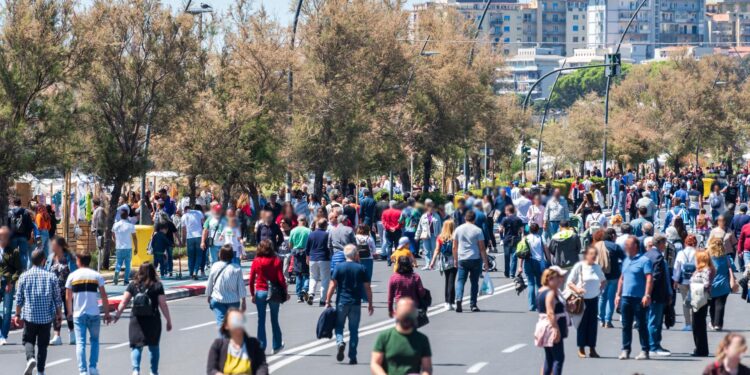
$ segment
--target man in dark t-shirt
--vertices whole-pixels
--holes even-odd
[[[502,239],[504,251],[504,256],[505,260],[504,265],[504,269],[505,277],[509,277],[516,274],[516,263],[517,261],[515,255],[516,247],[523,234],[524,228],[524,223],[515,213],[515,207],[511,205],[505,206],[505,216],[500,223],[500,229],[502,233]]]

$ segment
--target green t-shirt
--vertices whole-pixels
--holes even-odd
[[[291,249],[300,249],[305,250],[306,246],[309,235],[312,231],[308,228],[303,226],[298,226],[291,230],[289,240]]]
[[[421,361],[423,357],[431,357],[431,350],[428,337],[416,330],[407,335],[398,332],[395,327],[381,333],[376,340],[373,351],[383,353],[384,355],[384,370],[390,375],[404,375],[420,373],[421,367]]]

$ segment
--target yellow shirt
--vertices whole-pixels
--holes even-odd
[[[247,351],[246,346],[243,344],[242,348],[238,349],[234,348],[231,342],[228,346],[227,356],[222,373],[226,375],[252,375],[252,366]]]
[[[393,264],[393,272],[397,272],[398,266],[398,259],[403,256],[406,256],[410,258],[412,257],[412,254],[408,247],[407,248],[399,249],[392,253],[391,257],[391,261]]]

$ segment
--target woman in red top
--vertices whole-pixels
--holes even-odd
[[[295,214],[293,206],[289,202],[285,202],[282,208],[281,213],[277,216],[275,220],[276,224],[280,226],[283,219],[289,219],[291,222],[291,229],[295,228],[298,224],[297,219],[297,215]]]
[[[283,273],[283,264],[280,258],[276,255],[273,244],[268,240],[262,240],[258,246],[255,259],[253,260],[249,276],[249,285],[252,302],[257,305],[258,317],[258,331],[257,336],[261,344],[261,349],[265,350],[267,341],[265,327],[266,307],[268,304],[271,314],[271,319],[273,339],[273,355],[284,349],[281,329],[278,320],[280,304],[288,300],[287,285]],[[269,290],[272,289],[270,284],[273,284],[274,293],[269,301]],[[279,295],[274,294],[279,291]]]
[[[402,256],[397,260],[398,264],[397,272],[392,275],[389,280],[388,291],[388,307],[389,317],[393,317],[394,310],[394,306],[400,298],[407,297],[418,303],[425,294],[425,290],[422,283],[420,276],[413,271],[413,265],[410,257]]]

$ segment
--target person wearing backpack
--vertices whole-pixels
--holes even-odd
[[[30,254],[32,250],[31,244],[34,239],[34,223],[31,215],[27,209],[21,207],[22,201],[17,197],[13,199],[13,205],[9,212],[8,221],[11,232],[11,248],[17,248],[21,256],[22,266],[26,269],[31,268]]]
[[[711,210],[712,219],[715,223],[717,220],[719,215],[723,214],[726,210],[724,196],[721,192],[719,184],[715,184],[709,196],[709,203]]]
[[[529,234],[525,236],[519,241],[516,251],[516,256],[521,263],[519,269],[519,276],[522,269],[525,274],[528,281],[529,287],[528,295],[529,311],[536,311],[538,307],[536,303],[537,300],[536,295],[542,285],[541,280],[541,276],[543,272],[548,266],[550,257],[547,247],[544,242],[540,228],[537,223],[530,223],[529,228]]]
[[[455,228],[455,222],[450,219],[443,222],[442,229],[436,240],[436,247],[431,261],[429,265],[430,269],[434,269],[436,263],[438,264],[438,268],[444,277],[445,281],[444,289],[445,297],[445,306],[450,310],[454,310],[455,294],[455,289],[457,269],[454,265],[453,254],[453,243],[452,239]]]
[[[124,293],[116,312],[114,319],[115,323],[118,321],[127,305],[132,299],[131,317],[129,321],[129,340],[131,352],[133,375],[140,375],[140,365],[143,348],[148,347],[150,354],[150,373],[154,375],[159,374],[158,369],[160,353],[159,344],[162,328],[160,309],[166,320],[166,328],[168,332],[172,329],[171,318],[163,286],[157,277],[155,267],[150,263],[146,262],[140,266],[135,276]]]
[[[685,324],[683,331],[692,331],[692,308],[690,302],[690,280],[696,269],[695,257],[696,253],[697,240],[695,235],[690,234],[685,240],[685,248],[678,252],[675,259],[672,275],[673,285],[673,289],[679,291],[682,297],[683,303],[683,313]]]

